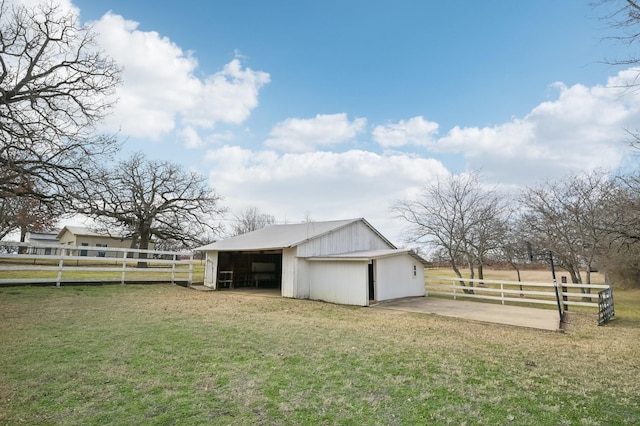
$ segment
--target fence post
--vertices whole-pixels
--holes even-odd
[[[126,266],[128,257],[128,251],[125,249],[123,253],[122,264],[121,281],[121,285],[124,285],[125,283]]]
[[[59,259],[58,272],[57,274],[56,287],[60,288],[59,287],[61,286],[61,282],[62,274],[64,263],[64,258],[66,254],[66,250],[64,247],[61,251],[61,255]]]
[[[559,292],[558,285],[556,278],[555,268],[554,263],[553,256],[553,252],[549,250],[549,255],[552,273],[553,281],[554,288],[555,292],[557,307],[558,309],[560,322],[564,322],[564,313],[562,309]]]
[[[174,254],[172,256],[172,269],[171,276],[172,284],[175,285],[175,274],[176,266],[177,256],[178,255]]]
[[[188,286],[191,286],[193,281],[193,275],[194,261],[194,257],[192,252],[190,255],[189,273],[188,276]]]
[[[457,300],[456,295],[456,281],[454,280],[452,280],[453,288],[453,299],[456,300]]]
[[[504,295],[504,285],[501,281],[500,285],[501,293],[501,300],[503,306],[505,304]]]
[[[567,290],[568,291],[567,287],[563,285],[562,287],[562,291],[563,307],[565,311],[569,311],[569,306],[566,302],[568,301],[568,297],[566,294]],[[565,276],[561,276],[561,280],[562,284],[567,284],[567,277]]]

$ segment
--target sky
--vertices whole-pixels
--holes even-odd
[[[240,210],[252,205],[275,217],[278,223],[363,217],[398,246],[406,245],[400,236],[403,224],[390,210],[394,202],[416,196],[422,187],[442,175],[480,170],[487,184],[516,189],[584,171],[625,167],[632,161],[624,130],[640,128],[640,93],[622,93],[620,85],[637,75],[634,70],[606,65],[605,60],[627,58],[630,49],[605,38],[615,34],[600,18],[607,9],[595,9],[585,0],[549,0],[527,1],[496,0],[457,2],[420,0],[226,1],[56,0],[77,13],[81,22],[94,26],[100,47],[123,67],[123,84],[117,89],[118,104],[99,130],[116,134],[123,143],[123,156],[140,150],[151,159],[171,161],[203,174],[230,210],[226,223]]]

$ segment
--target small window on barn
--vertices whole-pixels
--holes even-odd
[[[417,267],[414,263],[413,268],[413,278],[415,279],[417,276]]]

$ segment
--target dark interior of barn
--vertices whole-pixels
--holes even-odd
[[[218,258],[218,289],[252,288],[267,288],[276,289],[281,288],[282,268],[282,252],[263,252],[220,252]]]

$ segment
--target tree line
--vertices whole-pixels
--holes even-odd
[[[555,181],[548,181],[526,188],[519,194],[510,194],[485,184],[479,172],[445,176],[427,184],[417,196],[394,203],[393,212],[406,223],[404,238],[409,243],[426,247],[432,259],[448,263],[470,292],[474,284],[462,279],[465,270],[471,278],[484,279],[483,266],[496,262],[510,264],[517,272],[520,279],[520,269],[531,263],[549,262],[551,254],[557,266],[567,271],[574,283],[591,283],[591,271],[603,271],[616,285],[640,287],[640,174],[634,173],[616,175],[602,171],[593,171],[574,175]]]

